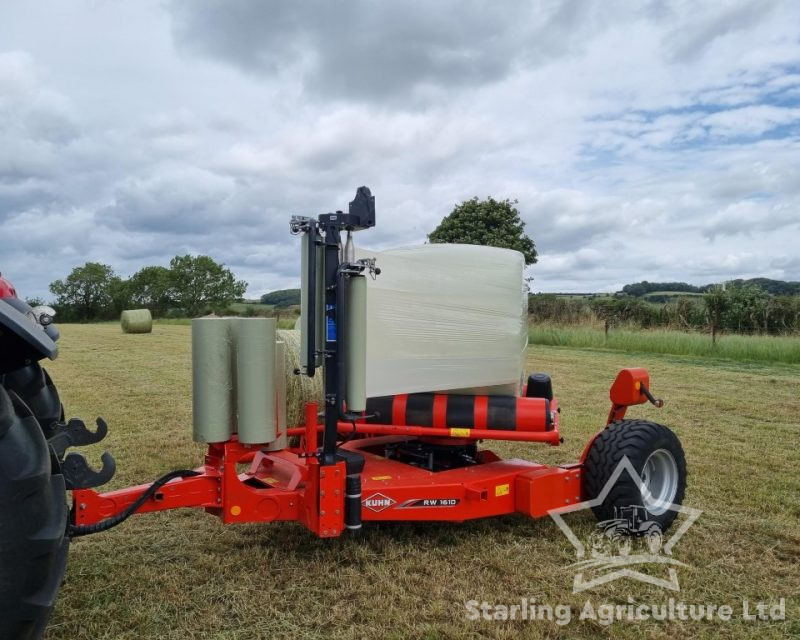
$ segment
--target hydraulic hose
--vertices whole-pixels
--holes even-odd
[[[79,525],[69,524],[67,528],[67,535],[71,538],[83,536],[102,532],[110,529],[120,524],[132,515],[163,486],[168,482],[176,478],[182,478],[200,475],[200,473],[194,470],[176,470],[168,473],[158,479],[149,486],[134,502],[121,512],[116,515],[91,525]]]

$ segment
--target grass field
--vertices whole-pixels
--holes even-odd
[[[154,321],[155,326],[161,325],[170,326],[191,326],[192,318],[159,318]],[[277,322],[277,329],[293,329],[295,325],[298,316],[287,313],[285,316],[279,318]]]
[[[270,311],[274,310],[274,305],[270,305],[254,302],[237,302],[230,305],[229,309],[238,313],[244,313],[249,309],[259,312]]]
[[[630,330],[613,328],[606,339],[602,328],[582,327],[571,327],[537,324],[532,324],[529,329],[530,344],[588,349],[603,349],[639,353],[662,354],[728,359],[745,362],[766,362],[800,364],[800,337],[755,336],[726,334],[718,336],[716,345],[712,341],[710,335],[670,330]]]
[[[576,460],[587,439],[603,422],[607,409],[607,389],[619,367],[638,364],[650,367],[653,390],[667,401],[666,408],[638,407],[631,413],[669,423],[683,440],[691,475],[685,503],[704,512],[675,549],[674,556],[689,566],[679,569],[680,594],[624,579],[581,594],[572,595],[573,547],[549,518],[537,521],[515,516],[458,525],[377,525],[367,527],[359,539],[318,540],[295,523],[225,527],[205,512],[183,511],[137,516],[107,533],[79,539],[72,545],[67,577],[47,636],[52,639],[151,638],[412,638],[694,638],[775,638],[800,636],[800,425],[800,374],[797,367],[670,356],[535,346],[529,350],[528,369],[550,371],[563,407],[562,424],[566,442],[558,448],[508,443],[491,444],[499,454],[556,463]],[[198,465],[204,449],[191,441],[189,327],[157,324],[151,335],[123,335],[115,324],[62,326],[61,357],[49,366],[70,415],[105,415],[111,432],[102,445],[114,453],[119,470],[109,489],[147,481],[171,469]],[[735,614],[732,622],[615,623],[610,626],[576,619],[584,603],[666,602],[670,596],[687,603],[731,604]],[[513,604],[523,597],[572,605],[574,621],[566,627],[543,621],[488,622],[466,620],[466,600]],[[787,622],[742,622],[742,600],[774,602],[785,597]],[[572,527],[587,534],[595,524],[589,515],[575,515],[570,520]],[[90,449],[93,460],[101,448]]]

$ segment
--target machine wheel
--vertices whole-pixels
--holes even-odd
[[[31,411],[14,392],[8,392],[0,385],[0,638],[27,640],[40,638],[44,631],[65,571],[69,541],[65,534],[68,515],[64,478],[59,469],[57,460],[51,454],[39,424]]]
[[[38,363],[34,363],[6,374],[1,382],[7,391],[13,391],[31,410],[42,428],[46,439],[52,435],[52,424],[64,420],[64,411],[56,388],[48,373]]]
[[[649,520],[658,524],[662,531],[666,530],[678,514],[668,506],[672,504],[681,504],[685,493],[687,472],[684,453],[678,437],[668,428],[660,424],[642,420],[622,420],[609,425],[593,440],[584,465],[584,493],[589,500],[598,498],[620,463],[626,456],[641,479],[646,492],[641,491],[629,473],[623,471],[601,504],[591,508],[599,520],[615,518],[615,509],[637,505],[644,506],[649,513]]]

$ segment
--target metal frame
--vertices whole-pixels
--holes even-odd
[[[561,440],[557,421],[551,431],[528,432],[485,429],[447,429],[410,425],[361,423],[355,425],[358,437],[341,446],[342,450],[363,454],[365,461],[362,477],[361,512],[363,521],[463,521],[518,512],[535,518],[545,516],[549,510],[582,501],[583,457],[575,464],[551,466],[516,459],[504,461],[488,449],[481,450],[479,464],[443,471],[431,471],[373,454],[370,449],[405,440],[446,438],[453,443],[490,439],[548,443],[556,447]],[[337,537],[344,531],[346,463],[340,459],[324,465],[317,455],[318,434],[328,426],[318,422],[318,405],[309,402],[305,411],[305,425],[287,430],[290,435],[301,435],[301,446],[268,453],[263,445],[243,445],[234,438],[226,442],[210,445],[198,475],[169,481],[144,503],[137,513],[199,507],[219,517],[225,524],[252,522],[296,521],[320,537]],[[102,493],[89,489],[74,489],[73,524],[92,525],[121,513],[148,489],[148,484]],[[618,374],[611,400],[625,401],[624,408],[649,401],[640,388],[649,380],[644,369],[625,369]],[[336,436],[353,433],[351,422],[336,422]],[[625,398],[619,393],[624,384],[627,388]]]

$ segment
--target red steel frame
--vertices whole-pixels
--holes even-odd
[[[517,512],[534,517],[545,516],[549,510],[582,500],[581,473],[586,451],[577,464],[550,466],[516,459],[503,460],[487,449],[480,452],[480,464],[443,471],[434,472],[374,454],[368,449],[420,437],[442,439],[452,443],[489,439],[542,442],[557,446],[561,440],[557,416],[552,431],[531,432],[484,429],[454,429],[399,425],[355,424],[357,437],[341,447],[361,453],[365,460],[362,476],[362,521],[462,521]],[[199,475],[174,479],[164,485],[136,511],[140,513],[188,507],[201,508],[221,518],[223,523],[297,521],[321,537],[337,537],[344,530],[345,462],[321,466],[316,456],[318,435],[317,404],[306,405],[305,427],[287,430],[289,435],[302,435],[302,447],[266,452],[261,445],[244,445],[234,437],[226,442],[209,445],[203,466],[197,469]],[[91,525],[118,514],[140,497],[149,484],[102,493],[89,489],[74,490],[73,522],[77,525]],[[611,390],[612,408],[609,420],[621,418],[628,406],[648,400],[640,388],[650,383],[644,369],[628,369],[621,371]],[[339,423],[340,433],[350,435],[355,427],[349,423]],[[554,399],[551,407],[555,413],[558,407]]]

